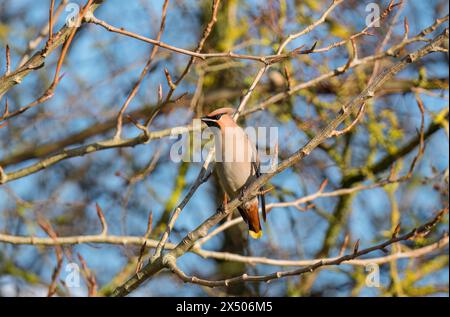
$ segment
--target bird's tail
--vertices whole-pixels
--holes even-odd
[[[249,235],[254,239],[258,239],[262,237],[263,235],[263,231],[261,230],[258,231],[260,232],[256,232],[252,230],[249,230]]]
[[[263,233],[260,222],[258,210],[258,202],[256,199],[256,201],[248,206],[245,206],[248,208],[241,208],[243,207],[238,208],[241,214],[241,215],[247,224],[249,228],[249,235],[254,239],[258,239],[262,237]]]

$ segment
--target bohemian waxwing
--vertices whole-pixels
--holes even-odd
[[[200,119],[210,127],[216,128],[214,132],[216,151],[216,171],[218,175],[219,181],[224,191],[230,200],[236,198],[244,187],[250,183],[254,178],[260,176],[259,163],[256,147],[250,140],[242,128],[237,125],[232,117],[234,109],[230,108],[219,108]],[[252,238],[257,239],[262,236],[262,231],[258,212],[259,202],[261,200],[261,207],[264,221],[266,220],[265,201],[263,193],[238,207],[240,213],[249,228],[249,233]]]

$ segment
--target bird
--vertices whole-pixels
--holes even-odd
[[[226,195],[231,200],[239,196],[249,183],[261,175],[257,149],[243,129],[233,120],[232,115],[234,112],[234,108],[219,108],[201,118],[206,125],[213,128],[216,148],[216,172],[218,176],[219,182]],[[261,238],[263,234],[258,210],[260,205],[264,221],[266,221],[265,199],[263,193],[258,193],[257,196],[239,206],[238,211],[248,226],[249,234],[253,239],[257,239]]]

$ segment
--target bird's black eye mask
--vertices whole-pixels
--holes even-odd
[[[208,125],[208,126],[213,127],[219,127],[219,124],[217,122],[221,117],[224,114],[222,113],[223,114],[219,114],[212,116],[206,116],[202,118],[202,121]]]

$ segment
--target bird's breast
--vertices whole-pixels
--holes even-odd
[[[247,183],[252,175],[252,167],[250,162],[218,162],[216,167],[219,178],[222,186],[228,195],[232,199],[238,194],[240,189]]]
[[[255,157],[255,148],[245,133],[240,127],[237,126],[232,129],[224,129],[220,135],[218,135],[219,141],[216,145],[216,152],[220,151],[220,156],[218,160],[216,159],[216,167],[220,182],[227,195],[232,199],[238,194],[240,190],[250,179],[254,173],[252,163]]]

